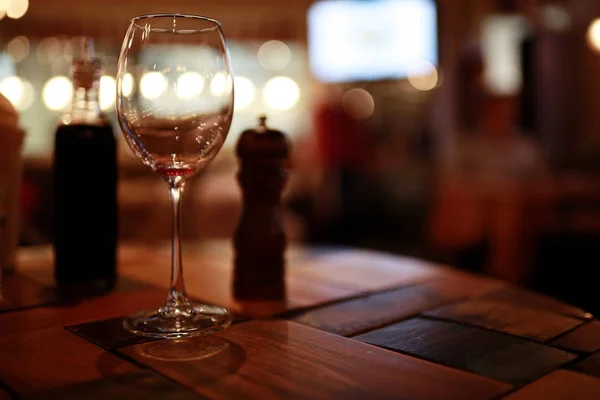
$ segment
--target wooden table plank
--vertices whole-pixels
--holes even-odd
[[[600,350],[600,321],[591,321],[578,327],[574,330],[562,336],[551,342],[553,345],[570,350],[589,353]]]
[[[506,399],[513,400],[535,400],[539,399],[550,400],[594,400],[600,398],[600,380],[592,377],[566,370],[557,370],[508,396]]]
[[[438,278],[455,274],[455,270],[434,267],[431,263],[413,258],[366,250],[359,250],[346,247],[338,247],[310,248],[290,244],[286,250],[285,256],[289,270],[288,278],[297,279],[302,278],[330,286],[353,291],[370,291],[407,285],[425,281],[433,277]],[[232,266],[234,257],[231,241],[218,240],[205,242],[198,244],[184,244],[184,256],[192,260],[202,258],[209,258],[213,262]],[[163,256],[170,257],[170,252],[166,247],[159,250]]]
[[[205,357],[194,360],[189,358],[195,353],[183,349],[180,353],[185,361],[162,360],[156,356],[156,348],[161,342],[146,343],[121,349],[120,351],[211,398],[300,399],[363,399],[367,398],[448,399],[464,398],[475,399],[489,399],[510,389],[509,385],[374,347],[352,340],[330,334],[288,321],[251,321],[238,324],[214,336],[212,346],[217,351],[206,356],[199,350],[198,357]],[[193,346],[196,341],[200,341],[199,349],[210,347],[202,343],[206,338],[188,340],[181,346]],[[176,353],[175,349],[167,350],[166,354]],[[167,346],[176,346],[171,341]]]
[[[480,294],[497,287],[497,284],[487,284],[484,280],[459,278],[441,280],[432,282],[379,293],[318,308],[299,315],[294,320],[319,329],[338,334],[348,336],[374,329],[383,325],[409,317],[416,314],[452,301]]]
[[[541,344],[486,330],[452,323],[419,318],[414,318],[409,320],[358,336],[355,339],[376,345],[408,353],[431,361],[517,385],[524,384],[545,374],[576,358],[575,355]]]
[[[50,329],[26,332],[0,337],[0,379],[22,396],[77,383],[101,379],[105,376],[116,375],[140,371],[137,367],[103,350],[72,333],[60,328],[50,328]]]
[[[539,309],[530,308],[525,305],[519,305],[495,300],[477,299],[450,305],[426,312],[426,315],[478,326],[544,342],[570,330],[581,324],[581,320]]]
[[[192,258],[189,253],[184,258],[184,271],[187,293],[203,301],[219,305],[239,314],[250,317],[267,317],[297,308],[313,306],[325,302],[333,301],[352,296],[357,294],[358,290],[339,287],[328,283],[312,280],[295,273],[295,269],[293,265],[288,266],[286,275],[287,299],[283,301],[240,301],[234,298],[232,289],[233,273],[233,264],[222,259]],[[170,255],[164,252],[158,251],[141,254],[123,263],[122,273],[132,278],[141,280],[153,285],[166,288],[169,282],[169,269]]]
[[[515,286],[506,286],[498,290],[485,295],[486,299],[516,304],[520,306],[525,305],[530,308],[551,311],[571,317],[578,318],[584,320],[588,320],[593,318],[593,316],[581,309],[562,302],[547,296],[529,291]]]
[[[304,277],[322,282],[332,282],[336,285],[361,291],[376,291],[425,282],[430,280],[444,278],[453,274],[452,270],[437,268],[423,261],[407,257],[393,256],[388,254],[363,250],[350,250],[348,251],[336,252],[299,260],[294,266]]]
[[[49,304],[56,302],[56,297],[52,289],[41,284],[23,274],[15,273],[2,278],[0,296],[0,312]]]
[[[18,270],[20,274],[24,275],[42,285],[51,288],[55,286],[55,282],[53,266],[52,250],[50,246],[43,246],[24,249],[18,253]],[[121,292],[147,289],[148,285],[134,279],[128,278],[121,273],[131,263],[139,263],[148,266],[153,264],[147,264],[148,260],[152,260],[153,255],[155,250],[146,246],[134,245],[121,245],[118,250],[118,256],[117,269],[119,276],[113,292]],[[169,271],[169,263],[160,266]]]
[[[61,327],[73,324],[119,317],[144,309],[154,309],[164,304],[166,296],[165,291],[157,289],[149,289],[140,291],[117,293],[102,297],[92,298],[71,306],[67,305],[36,308],[15,312],[0,314],[0,336],[16,333],[24,333],[34,330],[52,327]]]
[[[589,356],[584,359],[571,368],[572,369],[578,372],[584,373],[584,374],[596,377],[596,378],[600,378],[600,352],[597,352]]]

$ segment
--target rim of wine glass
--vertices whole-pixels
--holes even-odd
[[[213,18],[198,15],[173,13],[158,13],[156,14],[148,14],[136,16],[130,20],[130,23],[141,29],[148,29],[152,32],[164,32],[187,33],[196,33],[209,32],[215,30],[221,30],[221,25],[219,21]],[[176,29],[172,30],[170,29],[153,27],[147,28],[138,24],[137,21],[144,20],[154,18],[184,18],[201,20],[213,23],[215,25],[210,27],[197,29]]]

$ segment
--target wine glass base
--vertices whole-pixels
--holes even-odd
[[[221,307],[201,304],[188,308],[183,311],[179,310],[175,312],[166,312],[164,308],[152,311],[142,311],[124,319],[123,324],[124,329],[135,335],[152,338],[165,339],[177,339],[204,335],[220,331],[228,327],[231,323],[231,315],[228,311]]]

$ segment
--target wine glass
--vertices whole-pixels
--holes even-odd
[[[131,20],[120,54],[117,77],[117,116],[125,138],[133,152],[143,163],[165,179],[169,187],[173,217],[172,262],[171,281],[166,305],[157,310],[140,312],[125,319],[123,325],[125,329],[137,335],[156,338],[179,338],[206,334],[226,328],[231,322],[230,314],[223,308],[207,304],[193,305],[186,294],[183,276],[180,243],[180,199],[187,179],[203,168],[216,156],[223,144],[230,127],[233,111],[233,78],[229,54],[219,22],[205,17],[175,14],[142,15]]]

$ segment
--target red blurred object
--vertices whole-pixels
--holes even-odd
[[[331,101],[327,101],[317,108],[315,115],[315,129],[318,149],[325,170],[350,169],[358,170],[363,169],[371,161],[373,144],[372,139],[368,131],[361,122],[350,117],[344,110],[338,97]]]
[[[25,179],[24,179],[21,185],[20,192],[20,197],[21,213],[26,216],[32,216],[36,214],[39,210],[41,206],[39,198],[40,198],[40,194],[36,184]]]

